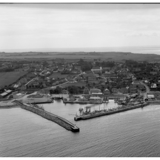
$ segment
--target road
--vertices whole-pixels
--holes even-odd
[[[140,84],[144,85],[146,89],[146,93],[149,93],[150,92],[150,88],[145,84],[146,83],[140,82]]]
[[[81,72],[81,73],[76,76],[75,76],[73,80],[74,80],[81,75],[85,73],[83,72]]]
[[[54,89],[59,86],[63,85],[67,83],[69,83],[69,81],[68,81],[66,82],[65,82],[61,84],[60,84],[57,85],[49,88]]]
[[[147,97],[147,93],[150,93],[150,89],[146,84],[141,81],[136,81],[138,82],[134,82],[134,84],[140,84],[144,86],[145,86],[146,90],[147,91],[143,93],[142,91],[140,94],[143,95],[144,99],[145,98]]]
[[[136,81],[138,82],[133,82],[133,84],[140,84],[144,86],[145,86],[146,90],[146,93],[149,93],[150,92],[150,88],[144,83],[141,81]]]
[[[33,78],[25,84],[25,86],[31,82],[32,81],[38,78],[36,77]]]
[[[59,84],[55,86],[51,87],[53,89],[59,86],[63,85],[67,83],[70,83],[72,81],[68,81],[66,78],[66,82],[65,82],[61,84]],[[76,80],[75,79],[81,75],[85,73],[82,72],[81,73],[74,77],[72,82],[76,82]]]

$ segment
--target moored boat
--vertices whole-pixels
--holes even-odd
[[[97,112],[91,112],[90,109],[89,105],[88,107],[87,107],[85,112],[84,113],[82,109],[80,110],[80,114],[78,117],[77,114],[74,118],[75,121],[84,120],[90,119],[102,116],[107,115],[113,114],[126,111],[134,109],[143,107],[148,105],[150,103],[146,102],[142,102],[144,103],[140,103],[130,106],[124,105],[120,107],[115,108],[107,110],[101,110]]]

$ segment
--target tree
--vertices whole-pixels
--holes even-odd
[[[79,94],[83,93],[84,88],[83,87],[75,86],[70,86],[67,88],[70,94]]]
[[[92,63],[90,62],[85,61],[82,59],[81,58],[78,62],[78,63],[81,67],[82,71],[88,71],[92,69]]]
[[[58,94],[62,93],[62,88],[58,86],[59,87],[55,87],[57,88],[53,90],[50,90],[50,94]]]

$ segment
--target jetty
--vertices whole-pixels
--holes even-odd
[[[90,108],[89,106],[86,108],[89,108],[89,111],[88,111],[84,114],[77,116],[77,114],[74,118],[75,121],[84,120],[90,119],[103,116],[108,115],[109,115],[113,114],[127,111],[135,109],[144,107],[150,104],[148,103],[150,102],[146,102],[142,104],[140,104],[129,106],[125,106],[111,109],[107,110],[103,110],[92,112],[90,112]]]
[[[39,105],[29,104],[25,104],[20,101],[17,100],[13,101],[23,109],[27,110],[36,114],[44,118],[54,122],[66,129],[73,132],[79,132],[80,130],[76,125],[65,119],[52,113],[45,111],[44,108],[37,106]]]

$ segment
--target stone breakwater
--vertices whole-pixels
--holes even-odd
[[[46,111],[42,108],[41,108],[36,105],[31,105],[25,104],[19,101],[15,101],[16,105],[17,104],[22,108],[29,111],[34,113],[44,118],[54,122],[66,129],[73,132],[79,132],[80,129],[74,124],[73,124],[67,120],[61,117]]]

